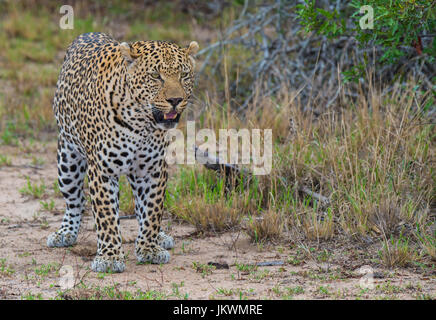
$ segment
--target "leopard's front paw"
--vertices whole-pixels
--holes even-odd
[[[157,240],[158,245],[165,249],[172,249],[174,246],[174,241],[173,237],[169,236],[162,231],[160,232],[159,232]]]
[[[47,239],[47,246],[50,247],[66,247],[71,246],[76,243],[77,238],[77,234],[64,230],[59,230],[49,235]]]
[[[125,264],[124,257],[112,258],[110,258],[102,256],[96,256],[94,260],[91,265],[91,269],[95,272],[105,272],[109,271],[119,273],[123,272],[125,269]]]
[[[136,255],[138,262],[143,263],[152,262],[150,263],[157,264],[165,264],[169,262],[170,260],[170,254],[163,248],[159,246],[148,247],[150,248],[141,249],[137,249],[136,251]]]

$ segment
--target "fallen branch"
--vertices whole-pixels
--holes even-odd
[[[330,203],[330,199],[320,194],[315,192],[304,186],[298,190],[308,195],[317,200],[323,204],[327,205]]]
[[[247,185],[251,179],[252,173],[248,169],[244,168],[240,168],[236,165],[224,163],[220,163],[220,158],[209,155],[207,151],[204,151],[195,146],[195,156],[197,161],[202,164],[208,169],[215,171],[220,174],[226,178],[226,188],[229,188],[242,182],[245,185]]]
[[[284,261],[266,261],[264,262],[258,262],[253,265],[256,266],[261,267],[272,266],[280,266],[284,265]]]
[[[203,164],[207,168],[224,174],[227,176],[240,176],[241,174],[247,176],[252,174],[246,169],[242,167],[242,169],[235,165],[231,164],[224,163],[224,164],[220,163],[220,159],[217,157],[210,156],[207,151],[204,151],[195,146],[195,154],[196,160]]]

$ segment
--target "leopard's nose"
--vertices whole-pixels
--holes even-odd
[[[183,99],[184,98],[180,98],[180,97],[178,98],[171,98],[167,99],[167,102],[171,104],[175,109]]]

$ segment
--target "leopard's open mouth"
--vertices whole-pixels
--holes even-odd
[[[173,110],[173,111],[168,112],[170,113],[164,113],[164,120],[174,120],[178,115],[178,113],[177,112]]]
[[[180,114],[173,110],[167,113],[164,113],[161,111],[154,109],[153,111],[153,115],[157,123],[176,123],[178,122],[180,118]]]

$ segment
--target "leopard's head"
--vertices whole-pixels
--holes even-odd
[[[156,123],[159,128],[164,130],[174,128],[177,124],[183,111],[186,107],[193,90],[195,61],[194,56],[197,52],[199,47],[197,42],[193,41],[188,47],[182,48],[175,44],[162,41],[140,41],[129,44],[124,42],[120,44],[120,48],[122,56],[127,69],[127,80],[130,92],[134,99],[145,108],[150,108]]]

